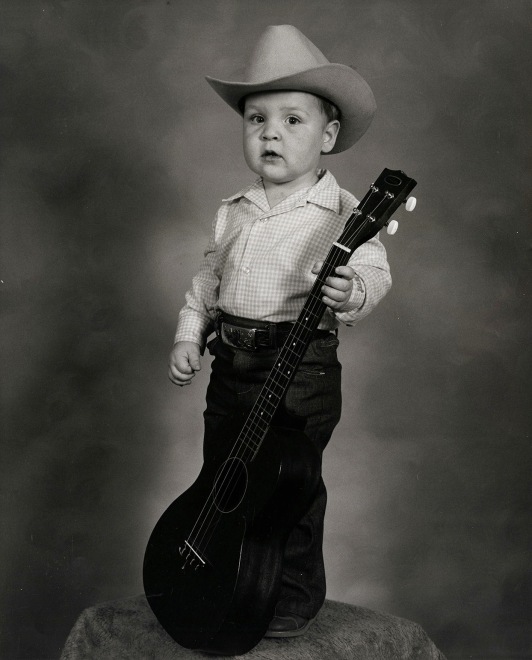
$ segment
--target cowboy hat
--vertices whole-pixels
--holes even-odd
[[[207,76],[206,80],[222,99],[238,112],[243,115],[243,99],[250,94],[260,92],[286,90],[307,92],[324,98],[336,105],[340,111],[341,128],[335,145],[330,153],[338,153],[351,147],[367,130],[375,113],[376,105],[372,91],[366,81],[352,68],[342,64],[330,63],[317,47],[296,28],[290,25],[280,25],[267,27],[258,42],[249,61],[244,82],[224,81]]]

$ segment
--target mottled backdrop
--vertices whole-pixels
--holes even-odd
[[[324,461],[330,495],[325,544],[330,598],[379,609],[419,622],[449,658],[529,658],[530,388],[530,134],[532,2],[525,0],[200,1],[170,0],[3,0],[0,11],[2,395],[0,624],[4,658],[56,658],[73,622],[84,606],[141,592],[141,562],[147,538],[162,509],[195,478],[200,465],[201,420],[209,361],[190,389],[178,390],[166,380],[166,360],[183,295],[200,258],[218,201],[251,180],[241,155],[239,118],[209,89],[202,76],[238,77],[243,59],[266,24],[294,23],[333,60],[355,65],[373,86],[379,112],[371,129],[352,151],[325,160],[342,185],[360,196],[384,166],[400,168],[418,180],[416,212],[404,214],[396,237],[384,236],[395,284],[382,305],[357,327],[341,331],[345,413]]]

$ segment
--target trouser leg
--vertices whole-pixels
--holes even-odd
[[[280,596],[276,611],[279,616],[293,613],[312,619],[322,606],[326,592],[326,586],[323,550],[324,519],[327,500],[327,493],[322,478],[309,509],[292,531],[286,546],[283,567],[283,576]],[[321,455],[328,443],[341,414],[341,369],[336,356],[337,339],[333,338],[311,344],[303,362],[287,394],[286,407],[289,413],[297,413],[306,419],[305,433]]]
[[[326,585],[322,546],[323,542],[323,529],[327,495],[322,478],[309,509],[290,534],[285,550],[281,591],[276,613],[280,615],[292,613],[311,618],[317,614],[325,598]],[[337,339],[331,334],[331,338],[312,341],[286,395],[285,406],[287,413],[306,419],[305,433],[321,455],[327,444],[340,417],[341,407],[340,366],[336,355]],[[205,445],[216,441],[216,428],[226,415],[249,408],[255,402],[276,358],[277,352],[269,351],[260,354],[231,349],[217,340],[212,350],[215,357],[211,378],[207,392],[207,407],[204,414],[205,422]]]

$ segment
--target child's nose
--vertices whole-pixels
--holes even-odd
[[[276,124],[269,122],[264,124],[261,138],[266,141],[271,140],[278,140],[280,137],[280,132]]]

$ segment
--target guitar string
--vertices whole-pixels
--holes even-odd
[[[267,422],[265,429],[261,433],[259,437],[259,441],[252,438],[245,436],[251,431],[252,434],[257,435],[257,432],[252,429],[250,431],[249,426],[252,416],[257,414],[256,412],[252,412],[257,408],[260,409],[260,405],[254,407],[244,426],[243,432],[241,432],[236,441],[234,446],[230,453],[230,458],[232,457],[231,454],[235,453],[238,459],[238,451],[236,452],[233,451],[234,449],[239,443],[242,448],[242,460],[248,460],[253,458],[256,454],[269,427],[270,423],[271,422]],[[370,199],[374,192],[378,192],[378,189],[373,185],[369,195],[366,196],[363,200],[362,205],[354,209],[354,213],[349,217],[343,232],[341,241],[348,242],[353,239],[349,236],[349,232],[353,230],[351,226],[354,220],[360,215],[361,211],[365,206]],[[265,389],[268,389],[270,393],[268,399],[264,399],[261,391],[261,396],[259,396],[259,401],[262,397],[265,403],[271,404],[272,402],[270,401],[272,394],[274,395],[277,400],[277,403],[273,403],[273,413],[269,413],[268,416],[272,419],[278,405],[282,398],[282,396],[279,396],[273,389],[269,389],[269,385],[278,386],[281,388],[281,391],[286,390],[287,385],[286,383],[283,385],[275,380],[275,374],[273,378],[268,378],[267,382],[265,385]],[[201,516],[205,507],[209,501],[209,497],[199,515],[198,519],[196,523],[191,531],[191,535],[197,523],[201,520]],[[305,347],[306,343],[306,339],[304,342],[300,337],[294,336],[289,339],[294,339],[298,342],[301,342]],[[362,229],[364,225],[364,222],[357,228],[355,228],[355,233],[354,235]],[[308,328],[302,327],[302,332],[307,335],[310,330]],[[300,357],[298,353],[293,351],[294,350],[289,350],[288,353],[295,353],[297,361]],[[245,458],[246,451],[251,451],[251,457]],[[334,268],[339,264],[337,263],[330,268],[329,273],[330,274]],[[213,492],[211,492],[212,500],[211,507],[213,502],[215,504]],[[319,315],[321,319],[324,310],[322,309]],[[287,377],[283,373],[279,373],[279,376]],[[234,483],[230,495],[234,491]],[[307,310],[312,314],[315,313],[311,310]],[[378,204],[373,211],[374,214],[376,208],[378,208]],[[295,346],[297,344],[295,342],[291,345]],[[232,482],[232,475],[229,476]],[[384,201],[384,197],[379,204]],[[261,422],[264,420],[260,417]],[[283,356],[281,352],[280,357]],[[246,433],[246,426],[248,427]],[[226,475],[226,479],[224,481],[226,480],[228,475]],[[199,536],[196,534],[196,538]],[[346,235],[344,239],[344,234]],[[321,301],[321,297],[319,300]],[[250,446],[250,442],[252,443]],[[328,275],[324,276],[327,277]],[[323,285],[323,279],[322,282]]]
[[[255,456],[269,427],[270,422],[267,422],[265,428],[262,432],[261,437],[259,442],[258,442],[252,438],[246,438],[245,426],[236,442],[233,448],[238,444],[240,438],[242,440],[241,444],[242,458],[244,458],[247,451],[251,451],[251,459]],[[262,393],[258,400],[258,401],[262,400],[266,404],[271,405],[271,401],[269,401],[272,393],[278,400],[277,404],[273,404],[273,412],[268,412],[267,408],[265,411],[261,411],[261,416],[265,412],[267,413],[267,417],[273,418],[273,414],[274,414],[277,406],[282,397],[277,394],[273,389],[269,389],[270,393],[268,399],[265,399]],[[288,340],[283,348],[287,348],[286,352],[288,356],[292,353],[296,355],[296,365],[298,360],[301,356],[297,352],[293,350],[291,346],[289,347]],[[276,382],[275,375],[267,380],[267,385],[272,384],[270,381],[273,381],[273,386],[281,384]],[[211,538],[215,528],[220,520],[221,516],[219,515],[218,520],[214,526],[211,523],[211,534],[209,535],[209,539]],[[330,274],[335,267],[337,267],[340,262],[336,264],[328,264],[330,267],[329,274]],[[311,331],[309,328],[302,326],[302,333],[307,334]],[[305,342],[299,337],[294,336],[289,339],[296,339],[296,341],[301,341],[305,346],[306,342]],[[310,295],[318,299],[322,305],[321,296],[319,299],[314,293],[314,288]],[[346,224],[348,224],[357,216],[350,216]],[[288,376],[283,372],[279,372],[279,376],[283,376],[285,379]],[[281,386],[281,391],[286,390],[287,384],[286,382],[285,384]],[[293,366],[295,365],[290,365],[290,361],[288,360],[286,354],[283,359],[287,360],[288,366]],[[253,410],[255,411],[255,409],[260,410],[261,404],[254,406]],[[251,433],[257,435],[257,432],[252,429],[248,428],[248,434],[250,430],[251,430]],[[233,486],[230,495],[234,491],[235,485],[233,482]],[[313,314],[311,310],[312,304],[307,311]],[[229,485],[231,485],[233,475],[230,476],[230,481]],[[322,309],[319,317],[321,318],[324,310]],[[382,199],[375,209],[385,200]],[[263,421],[263,417],[260,417],[259,420]],[[361,229],[364,225],[364,222],[360,227]],[[349,242],[344,240],[342,235],[343,242]],[[283,354],[281,351],[280,358],[281,358]],[[250,440],[253,443],[250,447]],[[292,346],[296,346],[295,341]],[[283,362],[281,360],[278,366]],[[205,539],[205,533],[202,538]],[[255,416],[258,413],[254,412]],[[318,276],[318,282],[320,279]],[[243,435],[243,438],[239,437]],[[374,209],[373,213],[376,211]],[[289,374],[291,372],[286,372]],[[326,278],[328,275],[325,275]],[[323,280],[320,281],[323,283]],[[254,423],[257,425],[257,422]],[[346,233],[344,230],[344,234]],[[206,503],[207,505],[208,499]],[[200,516],[201,519],[201,513]],[[356,214],[359,215],[361,214]],[[355,233],[356,235],[356,230]],[[350,240],[352,239],[347,239]],[[231,458],[231,453],[230,456]],[[208,544],[208,539],[207,542]]]
[[[207,518],[210,512],[208,512],[199,529],[194,532],[195,528],[200,521],[204,506],[188,538],[189,542],[193,543],[199,550],[199,546],[206,547],[216,526],[212,524],[217,511],[219,520],[222,512],[216,504],[215,496],[216,497],[217,484],[216,482],[210,495],[212,498],[211,506],[210,508],[213,515],[210,521]],[[250,450],[249,443],[250,438],[246,436],[250,431],[246,428],[252,420],[252,416],[258,414],[256,409],[260,409],[260,405],[255,404],[252,409],[237,440],[230,453],[228,458],[236,458],[244,461],[246,452]],[[220,490],[225,489],[221,497],[229,497],[233,494],[236,483],[233,479],[238,476],[235,468],[232,473],[228,470],[222,482]],[[274,368],[271,373],[272,377],[267,379],[268,384],[271,380],[274,385],[278,385],[282,388],[286,388],[287,384],[283,384],[279,382],[278,378],[290,379],[284,371]],[[326,307],[320,297],[316,302],[311,300],[310,304],[306,310],[304,308],[302,313],[309,313],[316,317],[316,307]],[[328,264],[328,275],[325,275],[325,279],[341,263],[343,255],[339,249],[335,259],[333,254],[333,262]],[[269,428],[269,422],[261,434],[262,436],[261,442],[255,445],[255,441],[252,440],[255,446],[251,451],[251,458],[253,458],[260,446],[263,438]],[[312,330],[304,326],[296,328],[296,333],[299,331],[302,334],[307,334]],[[354,236],[361,232],[367,223],[364,221],[359,227],[355,229]],[[345,238],[341,238],[347,242],[354,239],[349,237],[350,227]],[[201,539],[198,538],[204,525],[208,525]],[[205,545],[205,536],[209,529],[209,525],[211,529],[211,533]],[[301,337],[297,337],[297,334],[289,339],[295,339],[299,341],[303,341]],[[260,401],[262,398],[262,389],[257,401]],[[232,489],[227,496],[228,489],[232,484]],[[237,445],[241,445],[235,453],[234,450]],[[303,357],[296,353],[296,359]],[[318,278],[317,281],[323,283],[323,279]],[[280,359],[278,366],[282,365],[282,360]],[[324,310],[323,308],[319,317],[321,317]],[[290,348],[288,348],[287,353],[290,353]],[[292,366],[289,361],[287,366]],[[283,351],[282,351],[279,358],[281,358]],[[226,483],[229,478],[229,484]],[[240,450],[242,454],[239,456]],[[191,537],[194,533],[194,538]],[[264,419],[260,417],[261,421]],[[347,232],[344,230],[344,234]],[[208,503],[209,498],[206,503]]]
[[[275,397],[280,400],[274,406],[274,413],[269,413],[266,409],[261,411],[261,406],[265,407],[259,402],[263,401],[268,404],[268,399],[265,399],[263,393],[269,385],[278,386],[285,391],[295,369],[288,358],[291,353],[295,355],[296,361],[303,357],[304,352],[300,354],[289,346],[287,340],[279,356],[279,362],[272,370],[258,397],[256,402],[251,411],[226,461],[235,458],[244,462],[253,459],[261,445],[270,425],[277,406],[282,398],[275,393]],[[199,515],[197,520],[190,533],[187,540],[199,549],[202,547],[206,548],[216,526],[212,524],[217,511],[220,520],[222,512],[216,502],[217,481],[212,490]],[[367,199],[363,203],[350,217],[342,234],[341,240],[348,243],[359,235],[367,224],[367,216],[351,235],[352,227],[346,226],[361,214],[355,212],[361,210],[374,193],[373,189]],[[232,474],[228,468],[220,487],[221,497],[218,501],[223,504],[223,498],[230,498],[233,493],[238,481],[238,468],[233,469]],[[316,311],[321,307],[325,308],[325,303],[314,294],[315,283],[309,297],[311,303],[304,307],[302,313],[308,313],[313,316],[317,316]],[[323,284],[325,280],[341,262],[345,257],[339,249],[335,259],[334,254],[331,262],[323,264],[329,267],[325,269],[329,274],[317,278],[316,282]],[[256,434],[252,427],[248,428],[251,424],[257,426],[257,418],[262,424],[264,421],[264,411],[271,420],[266,422],[265,430],[261,430],[259,442],[250,437],[248,433]],[[301,325],[291,332],[290,340],[295,340],[306,344],[306,340],[302,340],[302,336],[297,336],[298,331],[301,335],[310,333],[313,329]],[[202,514],[210,499],[211,506],[203,521],[201,520]],[[208,526],[200,540],[199,536],[204,525]],[[211,527],[211,533],[205,544],[205,535]],[[375,207],[372,213],[383,203],[384,197]],[[283,384],[279,381],[281,377],[289,382]],[[208,517],[211,511],[213,515],[209,522]],[[201,521],[200,528],[196,530],[197,525]],[[246,457],[246,452],[251,452],[250,456]],[[323,315],[324,309],[322,309],[319,318]],[[285,371],[287,367],[291,367],[289,371]],[[231,492],[227,492],[232,485]]]
[[[230,454],[230,458],[236,458],[245,461],[254,457],[261,444],[252,439],[252,449],[249,444],[250,439],[249,433],[257,433],[249,426],[255,424],[253,417],[257,415],[257,410],[260,409],[260,405],[255,404],[255,410],[250,412],[242,430]],[[221,513],[214,500],[218,491],[216,487],[211,495],[213,499],[211,506],[200,527],[196,531],[192,542],[201,548],[206,548],[211,537],[215,530],[217,523],[215,517],[218,512],[218,522],[221,517]],[[236,470],[231,473],[227,472],[220,488],[222,498],[230,498],[233,493],[238,481]],[[283,386],[279,378],[285,376],[281,371],[268,378],[267,384],[277,387]],[[305,328],[297,329],[297,334],[301,335],[305,333]],[[257,400],[265,398],[262,391]],[[268,429],[268,424],[261,435],[265,435]],[[260,421],[265,421],[261,416]],[[277,371],[275,368],[272,372]],[[233,450],[238,447],[237,451]]]
[[[211,537],[216,525],[213,526],[212,522],[217,511],[219,514],[218,518],[220,519],[222,512],[218,506],[216,506],[215,495],[217,488],[217,484],[216,482],[211,493],[212,500],[210,509],[213,514],[213,518],[209,521],[206,517],[210,514],[208,512],[199,529],[195,533],[194,531],[197,524],[200,520],[202,511],[188,538],[189,542],[193,543],[198,549],[200,545],[203,547],[207,547],[205,543],[205,536],[208,531],[210,525],[211,531],[207,544]],[[257,414],[257,410],[260,410],[261,405],[256,403],[253,407],[235,444],[229,455],[229,458],[236,458],[244,461],[246,452],[250,450],[249,443],[250,438],[246,436],[250,430],[245,428],[253,421],[252,416]],[[278,378],[283,377],[281,378],[290,380],[290,377],[284,371],[278,368],[283,362],[281,359],[283,351],[281,351],[278,365],[272,371],[265,385],[272,381],[274,385],[279,385],[282,389],[287,387],[287,383],[283,384],[279,382]],[[228,489],[232,484],[232,488],[229,493],[228,498],[232,495],[236,486],[234,479],[237,475],[237,471],[235,468],[232,473],[228,470],[222,482],[220,490],[225,489],[225,490],[222,494],[222,499],[227,496]],[[325,307],[325,303],[321,299],[314,296],[317,300],[317,302],[311,300],[307,310],[303,309],[302,313],[309,313],[314,316],[316,316],[316,307]],[[333,254],[332,263],[328,263],[328,273],[325,278],[329,276],[332,271],[341,263],[343,255],[339,249],[336,256],[335,259]],[[300,332],[301,335],[311,333],[311,329],[304,326],[297,327],[295,333]],[[365,221],[354,231],[354,238],[356,234],[361,232],[367,223]],[[251,451],[251,458],[253,458],[260,447],[262,440]],[[201,530],[204,525],[208,526],[200,540],[199,537]],[[269,423],[267,423],[265,429],[261,434],[263,439],[269,427]],[[289,339],[295,339],[301,341],[303,341],[301,337],[297,337],[297,333]],[[258,402],[263,399],[262,392],[262,389],[256,402]],[[293,368],[289,371],[295,370],[289,361],[287,365]],[[317,281],[323,283],[324,279],[317,278]],[[241,445],[235,453],[234,450],[237,445]],[[324,309],[322,309],[319,315],[321,319]],[[296,359],[303,357],[296,353]],[[347,242],[352,240],[352,238],[346,238],[345,241]],[[294,352],[288,347],[287,353]],[[229,484],[226,483],[229,478]],[[262,417],[258,418],[262,421]],[[194,533],[194,538],[191,537]],[[239,456],[240,451],[241,451],[241,455]]]
[[[209,524],[211,527],[211,533],[207,540],[207,544],[213,533],[216,525],[212,526],[212,522],[216,513],[222,514],[216,504],[216,489],[217,483],[216,481],[198,517],[194,526],[188,536],[187,541],[197,547],[201,542],[206,548],[205,537],[209,530]],[[235,449],[241,442],[242,438],[246,433],[246,427],[248,427],[250,422],[251,412],[250,412],[243,427],[232,448],[228,459],[233,458],[238,458],[245,459],[245,447],[239,457],[239,448],[235,453]],[[225,479],[221,485],[227,487],[225,483],[228,477],[231,480],[229,484],[230,487],[234,474],[226,474]],[[205,515],[203,521],[201,518],[205,508],[210,503],[210,508]],[[208,525],[200,541],[200,534],[204,525]],[[260,445],[254,444],[255,449],[252,453],[252,457]],[[273,379],[274,386],[280,384]],[[228,494],[231,495],[236,484],[233,482],[233,490]],[[195,530],[199,522],[201,522],[199,529]],[[211,521],[207,518],[211,514]]]
[[[258,444],[253,440],[251,440],[254,446],[250,447],[249,440],[249,431],[250,433],[249,425],[254,423],[253,416],[257,417],[257,413],[261,406],[256,404],[247,419],[242,432],[240,434],[244,444],[240,445],[243,447],[242,451],[232,452],[235,458],[239,458],[245,460],[254,456],[260,447],[260,443]],[[264,392],[269,386],[285,388],[285,386],[279,379],[279,377],[287,378],[283,370],[275,369],[272,370],[273,376],[267,380],[258,398],[258,402],[261,399],[267,403],[267,399],[264,399]],[[210,521],[206,518],[203,522],[211,526],[211,535],[209,535],[209,539],[204,539],[209,530],[208,527],[200,540],[201,527],[198,529],[192,542],[197,546],[200,545],[205,548],[215,528],[212,524],[212,518]],[[299,326],[295,331],[291,333],[290,339],[303,344],[303,345],[307,343],[301,338],[310,332],[310,329],[304,326]],[[226,482],[228,477],[230,479],[229,484],[222,482],[222,486],[225,486],[226,490],[222,495],[223,497],[227,497],[227,490],[232,484],[233,488],[229,493],[229,497],[231,496],[236,485],[236,484],[233,480],[234,475],[228,473],[225,480]],[[286,353],[295,355],[297,360],[301,356],[299,352],[295,351],[290,347],[287,347]],[[329,263],[329,273],[341,262],[337,259]],[[315,314],[315,310],[316,304],[312,304],[308,312]],[[279,361],[278,365],[283,363],[281,362],[282,352],[279,357]],[[275,397],[279,399],[283,398],[276,394]],[[216,510],[212,510],[214,515],[218,509],[216,506]],[[247,456],[245,455],[251,451],[251,456]],[[319,302],[325,307],[320,298]],[[239,444],[238,439],[234,446]],[[260,421],[262,422],[264,418],[260,417]],[[343,256],[340,252],[337,256]],[[288,360],[288,366],[292,366]],[[266,432],[269,425],[267,422]],[[254,432],[251,428],[251,432],[254,433]]]
[[[217,488],[216,482],[210,494],[211,502],[210,508],[200,526],[196,531],[195,529],[201,518],[201,513],[194,527],[189,535],[188,540],[201,551],[206,548],[215,530],[217,523],[213,524],[217,512],[218,514],[218,522],[221,517],[221,512],[215,501]],[[254,449],[250,449],[248,441],[249,441],[249,426],[254,423],[253,415],[257,416],[257,409],[260,409],[260,404],[256,403],[253,407],[248,416],[241,432],[234,445],[229,455],[229,458],[236,458],[243,461],[247,460],[246,456],[246,452],[252,452],[248,458],[253,458],[260,447],[260,443],[256,444],[253,440]],[[265,389],[269,384],[283,388],[287,386],[281,383],[280,378],[286,379],[286,374],[276,366],[272,370],[257,399],[257,402],[263,399],[263,393]],[[225,488],[221,498],[230,497],[233,493],[238,481],[237,472],[235,469],[232,474],[228,471],[221,485],[220,489]],[[291,332],[290,339],[294,339],[306,343],[302,338],[305,334],[310,333],[309,329],[303,326],[299,326]],[[315,314],[316,303],[312,302],[311,307],[308,312]],[[333,263],[329,265],[329,271],[332,271],[340,261],[335,264]],[[281,365],[281,359],[283,351],[282,350],[277,362]],[[262,435],[266,435],[269,425],[268,424]],[[325,307],[325,304],[320,300],[321,304]],[[242,441],[248,444],[243,446]],[[202,531],[205,526],[206,528],[202,535]],[[210,532],[208,539],[205,536]],[[340,254],[338,256],[342,257],[344,255]],[[264,418],[260,418],[262,423]],[[228,490],[232,486],[231,492]],[[238,447],[236,451],[234,447]]]

